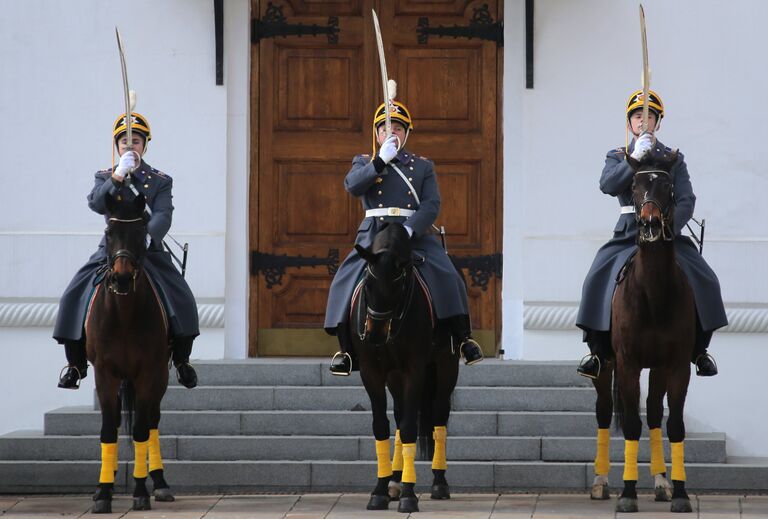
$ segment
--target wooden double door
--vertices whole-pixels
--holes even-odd
[[[469,289],[472,322],[486,354],[496,354],[500,328],[501,225],[502,219],[500,108],[502,48],[493,41],[419,34],[418,27],[459,26],[501,20],[502,1],[494,0],[333,0],[252,0],[253,32],[251,87],[251,160],[249,203],[250,275],[249,298],[249,355],[326,355],[337,350],[336,340],[322,331],[327,295],[333,272],[350,251],[363,213],[359,201],[345,192],[342,184],[354,154],[371,153],[373,112],[383,99],[371,9],[376,9],[381,25],[389,76],[398,82],[398,98],[409,107],[415,124],[406,148],[434,161],[442,198],[442,208],[437,224],[446,227],[448,252],[463,265]],[[269,35],[275,32],[299,32],[314,24],[318,27],[318,35]]]

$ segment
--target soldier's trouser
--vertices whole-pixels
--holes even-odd
[[[87,365],[87,360],[86,356],[85,343],[84,339],[76,341],[65,341],[64,344],[66,357],[69,364],[71,366],[77,367],[81,372]]]
[[[459,315],[453,316],[447,319],[449,329],[457,344],[461,344],[463,340],[472,336],[472,325],[468,314],[461,314]]]
[[[183,336],[181,337],[176,337],[172,339],[172,356],[174,364],[175,365],[188,362],[191,354],[193,342],[195,338],[194,336]]]

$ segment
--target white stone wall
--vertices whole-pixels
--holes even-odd
[[[641,54],[637,3],[602,0],[552,0],[535,2],[535,87],[525,90],[524,0],[509,0],[505,3],[504,112],[504,233],[503,340],[507,358],[542,359],[579,359],[587,350],[573,324],[583,280],[597,249],[609,239],[619,211],[616,200],[599,192],[598,181],[608,149],[625,145],[623,108],[630,91],[640,87]],[[768,456],[760,431],[768,427],[768,417],[758,408],[750,410],[745,404],[764,392],[768,311],[768,233],[764,227],[768,211],[761,200],[768,187],[768,175],[761,159],[764,111],[760,108],[768,76],[761,64],[768,36],[760,20],[768,18],[768,4],[756,0],[727,4],[711,0],[644,0],[653,88],[664,98],[667,115],[658,134],[659,140],[684,152],[697,199],[695,217],[707,219],[705,257],[719,275],[733,333],[715,333],[711,348],[722,373],[713,379],[693,379],[685,412],[691,429],[725,431],[730,455]]]

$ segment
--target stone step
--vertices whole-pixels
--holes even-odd
[[[166,477],[174,492],[238,493],[258,492],[368,492],[374,487],[376,480],[376,464],[370,461],[207,461],[201,462],[168,460],[165,464]],[[446,475],[453,492],[497,492],[551,490],[584,492],[585,499],[594,474],[591,463],[538,462],[451,462]],[[0,493],[14,494],[29,493],[47,493],[92,492],[98,481],[100,463],[96,461],[0,461]],[[763,459],[751,464],[686,464],[687,488],[692,491],[762,491],[768,476],[768,460]],[[432,480],[429,462],[417,462],[417,492],[428,491]],[[116,479],[116,492],[125,492],[133,466],[121,462]],[[647,464],[640,464],[638,488],[649,489],[652,483]],[[623,465],[614,463],[610,475],[614,497],[621,480]]]
[[[166,435],[371,435],[372,420],[370,412],[330,411],[282,411],[163,411],[160,425],[161,434]],[[593,412],[458,411],[452,413],[448,425],[450,434],[460,436],[591,436],[596,434],[595,416]],[[44,414],[44,430],[46,435],[92,435],[101,429],[101,414],[88,406],[74,406],[57,409]],[[389,416],[391,430],[394,431],[394,421],[390,411]]]
[[[164,459],[199,461],[272,460],[340,460],[344,461],[375,460],[373,436],[290,436],[240,435],[236,436],[161,436],[161,448]],[[567,461],[592,462],[595,454],[595,437],[483,436],[449,436],[446,455],[450,461]],[[0,436],[0,460],[66,461],[99,459],[100,454],[99,436],[45,436],[39,431],[21,431]],[[686,439],[686,460],[692,463],[721,463],[726,461],[724,435],[716,433],[690,434]],[[623,456],[623,439],[613,438],[611,444],[611,460],[621,460]],[[132,449],[127,437],[123,436],[120,440],[119,450],[122,458],[131,458]],[[640,444],[639,461],[649,462],[648,439],[643,439]],[[666,446],[666,460],[671,456]]]
[[[200,384],[208,386],[256,385],[265,386],[283,385],[300,386],[363,386],[358,371],[347,377],[332,376],[328,369],[329,359],[260,358],[241,360],[218,360],[192,361],[199,375]],[[543,382],[548,386],[567,387],[592,387],[589,380],[576,374],[576,364],[572,362],[550,361],[504,361],[496,359],[485,359],[481,363],[468,367],[461,364],[458,385],[463,386],[541,386]],[[179,386],[174,377],[170,377],[171,386]]]
[[[330,387],[296,386],[199,386],[192,390],[181,387],[169,387],[162,403],[162,410],[232,411],[237,410],[371,410],[370,400],[363,387],[346,386]],[[567,388],[551,387],[456,387],[452,397],[452,410],[459,411],[589,411],[594,410],[595,394],[592,388],[571,387]],[[390,396],[388,406],[392,409],[392,401]]]

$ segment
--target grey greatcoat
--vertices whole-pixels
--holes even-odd
[[[151,240],[143,266],[159,291],[165,307],[172,337],[200,335],[196,302],[189,287],[173,264],[169,253],[163,249],[162,242],[171,225],[173,208],[172,201],[172,178],[142,162],[132,174],[133,184],[145,197],[147,206],[153,211],[147,227]],[[83,325],[88,304],[94,288],[94,282],[98,269],[108,261],[105,246],[105,238],[102,238],[97,250],[83,267],[79,269],[61,297],[53,336],[59,343],[81,340],[83,333]],[[127,186],[113,182],[111,178],[112,169],[96,172],[94,186],[87,198],[89,207],[103,216],[106,212],[105,198],[107,194],[129,200],[135,196]]]
[[[694,214],[695,198],[684,158],[682,152],[671,171],[676,201],[674,218],[675,246],[677,260],[693,290],[699,319],[704,331],[712,331],[728,324],[722,300],[718,278],[701,255],[691,239],[682,235],[681,231]],[[585,330],[606,331],[610,329],[612,299],[618,274],[621,268],[636,251],[637,226],[634,212],[621,215],[614,229],[613,239],[600,248],[584,282],[576,325]],[[625,147],[608,151],[600,182],[600,189],[606,194],[617,197],[620,206],[632,205],[632,184],[634,172],[625,158]],[[657,148],[665,149],[663,144],[657,142]],[[634,142],[630,145],[629,152],[633,150]]]
[[[414,253],[426,259],[418,269],[430,289],[437,319],[469,314],[466,288],[461,277],[435,235],[429,232],[439,213],[441,200],[433,163],[429,160],[402,149],[392,162],[408,177],[420,200],[418,204],[406,183],[389,164],[378,174],[370,155],[358,155],[354,157],[352,166],[345,179],[345,189],[351,194],[360,198],[364,210],[393,207],[417,210],[411,217],[395,216],[365,217],[359,226],[355,243],[367,248],[384,222],[398,222],[413,229],[412,246]],[[334,335],[339,324],[347,320],[350,300],[355,286],[363,272],[366,263],[353,248],[337,271],[329,291],[324,328],[329,333]]]

